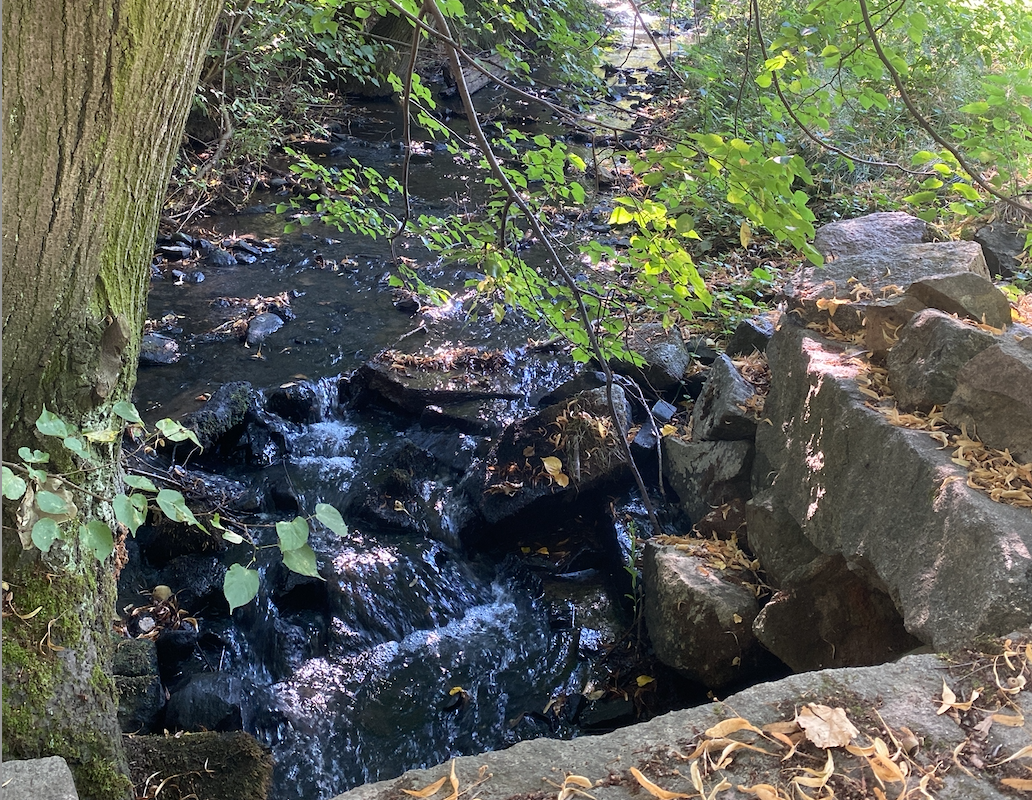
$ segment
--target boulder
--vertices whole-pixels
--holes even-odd
[[[240,679],[224,673],[199,673],[193,675],[183,688],[173,693],[168,701],[166,715],[166,727],[171,731],[210,731],[227,732],[242,729],[244,723],[245,685]]]
[[[760,654],[751,626],[759,611],[759,604],[753,592],[701,558],[670,545],[660,545],[650,540],[646,545],[643,558],[644,618],[657,657],[663,663],[689,678],[715,690],[752,675],[759,664]]]
[[[931,230],[926,222],[903,212],[877,212],[860,217],[826,224],[817,229],[813,246],[828,259],[833,259],[901,245],[926,243],[931,240]]]
[[[1026,238],[1017,225],[1002,221],[997,221],[981,227],[975,232],[974,241],[982,246],[988,268],[992,276],[998,275],[1004,278],[1012,277],[1021,269],[1022,263],[1020,259],[1023,252]]]
[[[285,321],[278,315],[270,312],[266,312],[257,315],[248,322],[245,338],[245,342],[248,347],[259,345],[274,333],[283,327]]]
[[[663,440],[663,470],[665,478],[680,500],[681,506],[693,521],[701,519],[712,509],[736,498],[750,497],[750,473],[752,468],[754,448],[751,441],[694,442],[666,436]]]
[[[753,633],[761,644],[797,673],[834,667],[866,666],[884,663],[920,646],[920,642],[905,631],[902,621],[892,601],[884,592],[874,589],[851,571],[843,557],[822,555],[788,575],[781,583],[781,588],[763,608],[753,624]]]
[[[150,733],[160,731],[163,712],[165,707],[165,693],[159,677],[156,674],[152,676],[127,676],[115,675],[114,679],[118,700],[117,718],[122,732],[127,734]]]
[[[79,800],[71,771],[64,758],[56,756],[42,758],[22,760],[4,759],[0,779],[3,789],[4,800]]]
[[[787,306],[789,317],[802,324],[825,324],[831,322],[844,333],[859,333],[863,328],[867,307],[902,294],[915,282],[929,277],[971,272],[988,280],[989,276],[980,246],[972,242],[946,242],[929,244],[908,244],[870,250],[829,261],[822,267],[805,267],[796,272],[783,289],[782,298]]]
[[[194,431],[204,451],[209,451],[220,445],[234,446],[242,431],[249,414],[253,415],[257,408],[257,394],[249,382],[237,381],[221,385],[214,393],[202,409],[185,415],[181,421],[184,426]]]
[[[167,365],[178,362],[181,356],[178,343],[173,338],[154,333],[147,333],[142,337],[139,361],[141,366]]]
[[[783,507],[775,502],[773,492],[767,490],[751,498],[746,505],[746,521],[750,550],[759,561],[770,583],[776,588],[781,588],[789,574],[817,558],[821,553],[802,532],[799,526]]]
[[[616,362],[614,368],[658,392],[662,392],[672,387],[679,385],[690,363],[690,356],[679,328],[674,327],[667,329],[660,323],[648,323],[634,326],[630,333],[628,346],[645,360],[645,364],[642,368],[626,362]]]
[[[591,783],[590,795],[597,800],[622,800],[646,795],[631,771],[633,767],[665,790],[698,797],[686,758],[704,738],[702,734],[724,720],[743,718],[756,727],[792,719],[796,709],[813,703],[846,708],[846,714],[861,731],[854,744],[866,745],[877,736],[893,751],[885,726],[898,738],[905,726],[915,733],[918,746],[912,756],[922,771],[935,769],[937,800],[1006,800],[1015,794],[999,783],[999,772],[978,766],[965,753],[978,757],[981,764],[997,763],[1015,754],[1028,740],[1028,729],[992,725],[983,744],[974,744],[970,722],[954,713],[936,714],[944,678],[962,694],[957,672],[948,671],[949,662],[931,654],[910,656],[886,665],[811,672],[750,688],[716,702],[674,712],[600,736],[582,737],[567,741],[544,738],[520,742],[502,751],[455,758],[434,767],[407,771],[399,777],[354,788],[334,800],[396,800],[404,790],[417,791],[453,774],[463,788],[476,782],[475,795],[483,800],[554,797],[565,776],[581,776]],[[792,778],[801,775],[801,764],[820,768],[833,752],[835,772],[876,786],[868,760],[838,747],[828,752],[803,741],[795,758],[783,762],[777,757],[789,749],[739,732],[730,736],[778,751],[774,757],[739,749],[718,774],[699,771],[708,796],[724,777],[734,787],[780,786],[781,796],[792,796]],[[1032,714],[1032,693],[1024,691],[1013,698],[1027,720]],[[774,797],[772,790],[733,791],[716,797]],[[934,764],[952,763],[954,747],[965,769],[936,770]],[[886,796],[896,797],[904,786],[897,782],[886,788]],[[915,789],[922,779],[911,771],[907,786]]]
[[[1011,321],[1011,307],[1006,297],[987,277],[971,272],[929,276],[911,283],[906,293],[927,307],[984,323],[999,329],[1007,327]]]
[[[863,339],[864,345],[873,358],[880,360],[884,358],[887,352],[897,343],[901,330],[915,314],[925,309],[925,305],[915,298],[907,294],[903,294],[871,302],[865,307],[864,334]]]
[[[775,325],[775,314],[769,313],[761,316],[740,320],[725,349],[726,354],[731,357],[741,356],[764,351],[774,331]]]
[[[710,368],[708,378],[701,394],[694,404],[692,420],[692,437],[694,441],[750,440],[754,437],[757,423],[757,394],[752,384],[745,380],[727,355],[721,355]]]
[[[336,400],[336,391],[328,398],[324,386],[306,381],[292,381],[266,392],[264,406],[267,411],[295,424],[309,424],[320,421],[324,418],[325,407],[334,405]]]
[[[946,406],[956,389],[958,372],[970,359],[983,350],[994,345],[996,340],[992,334],[963,323],[940,311],[930,308],[918,312],[899,332],[899,340],[887,354],[888,380],[901,409],[928,411],[934,405]]]
[[[969,432],[976,433],[980,440],[991,447],[1010,450],[1012,457],[1023,463],[1032,462],[1032,336],[1016,342],[1005,336],[995,345],[983,350],[971,359],[957,374],[957,387],[944,412],[947,420],[957,426],[966,426]]]
[[[843,347],[812,332],[786,325],[776,332],[767,351],[773,381],[764,412],[772,424],[758,426],[753,484],[758,493],[769,488],[771,502],[788,514],[809,541],[824,554],[839,554],[872,588],[885,591],[901,613],[907,632],[941,650],[972,642],[978,636],[1004,633],[1032,623],[1032,529],[1027,510],[999,503],[966,484],[966,472],[926,433],[890,425],[882,414],[868,406],[854,379],[862,367]]]

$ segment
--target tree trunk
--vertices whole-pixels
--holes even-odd
[[[162,201],[188,108],[222,0],[12,0],[3,4],[3,360],[2,421],[4,460],[15,460],[20,445],[52,452],[51,471],[76,469],[69,456],[33,429],[43,405],[75,424],[94,429],[109,420],[112,403],[129,397],[134,383],[149,274],[149,261]],[[67,543],[58,543],[45,559],[35,550],[21,550],[12,503],[4,502],[3,573],[6,584],[3,627],[3,759],[61,755],[72,765],[81,798],[128,797],[129,789],[116,719],[113,683],[108,676],[115,575],[111,560],[100,565],[77,541],[77,524],[66,525]],[[108,445],[101,468],[86,479],[95,495],[110,497],[119,490],[118,447]],[[110,509],[93,500],[83,513],[111,521]]]

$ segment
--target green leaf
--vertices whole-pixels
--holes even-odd
[[[124,481],[126,485],[136,489],[157,493],[158,489],[149,478],[142,476],[129,474],[125,476]]]
[[[91,460],[91,456],[84,441],[76,436],[70,436],[63,439],[63,443],[64,447],[74,454],[87,461]]]
[[[989,111],[989,103],[982,101],[966,104],[958,109],[960,112],[979,115],[984,114]]]
[[[8,467],[2,466],[2,493],[4,497],[10,500],[19,500],[24,494],[27,487],[26,481],[22,478],[16,475]]]
[[[315,506],[315,512],[316,519],[332,531],[339,536],[344,537],[348,535],[348,527],[337,509],[329,504],[320,503]]]
[[[230,614],[237,608],[247,605],[257,596],[260,583],[260,577],[257,571],[245,568],[238,564],[233,564],[228,570],[224,579],[223,591],[230,608]]]
[[[69,508],[64,498],[59,495],[49,491],[41,491],[36,494],[35,499],[36,504],[43,513],[59,516],[69,513]]]
[[[134,537],[138,529],[146,520],[146,497],[137,494],[130,497],[120,493],[113,499],[113,508],[117,521],[126,526]],[[144,501],[142,511],[134,498],[139,498]]]
[[[109,443],[114,442],[119,435],[120,431],[113,429],[102,429],[98,430],[84,432],[84,436],[88,441],[96,443]],[[67,439],[65,443],[67,447]]]
[[[234,532],[226,530],[222,534],[222,538],[227,541],[233,544],[241,544],[244,540],[242,536]]]
[[[292,571],[299,574],[312,577],[321,578],[318,572],[315,553],[309,545],[306,544],[300,547],[283,552],[283,563]]]
[[[112,408],[112,412],[124,420],[131,423],[142,424],[142,420],[134,404],[125,400],[115,403]]]
[[[162,512],[171,520],[187,523],[194,526],[201,527],[192,512],[187,506],[183,495],[177,491],[163,488],[157,495],[156,500]]]
[[[308,542],[309,528],[306,520],[302,517],[297,517],[290,522],[280,521],[275,524],[281,550],[285,553],[303,546]]]
[[[33,526],[31,533],[31,539],[34,545],[44,553],[48,552],[54,541],[62,538],[62,534],[60,528],[56,522],[52,519],[44,518],[37,521]]]
[[[200,448],[200,444],[194,431],[184,427],[179,423],[170,419],[166,418],[156,422],[156,427],[161,435],[170,441],[177,442],[188,440],[192,441]]]
[[[28,463],[48,463],[50,459],[50,454],[39,450],[30,450],[26,447],[20,447],[18,451],[18,456],[24,461]]]
[[[111,530],[107,525],[98,520],[91,520],[85,525],[80,525],[79,529],[80,539],[85,546],[92,551],[98,561],[104,561],[114,551],[114,542]]]
[[[37,429],[44,435],[53,436],[63,438],[69,436],[74,430],[62,419],[49,411],[44,407],[40,415],[35,424]]]

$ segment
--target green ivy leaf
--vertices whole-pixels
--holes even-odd
[[[138,529],[146,520],[146,497],[135,493],[132,497],[120,493],[113,499],[113,508],[117,521],[126,526],[134,537]],[[143,509],[135,502],[136,498],[143,500]]]
[[[26,447],[20,447],[18,451],[19,458],[28,463],[48,463],[50,459],[50,454],[39,450],[30,450]]]
[[[2,466],[2,493],[4,497],[10,500],[19,500],[24,494],[27,487],[26,481],[22,478],[16,475],[8,467]]]
[[[157,493],[156,500],[162,512],[171,520],[182,522],[198,527],[202,527],[186,504],[185,499],[180,492],[168,489],[163,489]]]
[[[348,535],[348,527],[337,509],[329,504],[320,503],[315,506],[315,512],[316,519],[332,531],[339,536],[344,537]]]
[[[85,546],[92,551],[98,561],[104,561],[114,551],[114,542],[111,530],[107,525],[98,520],[91,520],[85,525],[80,525],[79,529],[80,539]]]
[[[156,422],[156,428],[163,437],[174,442],[180,442],[188,440],[193,441],[199,448],[201,446],[195,433],[174,420],[166,418]]]
[[[31,539],[34,545],[44,553],[48,552],[54,541],[62,538],[62,534],[59,526],[54,520],[47,518],[43,518],[38,520],[33,526],[31,533]]]
[[[35,424],[37,429],[41,433],[48,436],[54,436],[62,438],[69,436],[74,431],[63,419],[49,411],[44,407]]]
[[[315,553],[309,545],[306,544],[301,547],[283,552],[283,559],[284,565],[294,572],[299,574],[312,577],[321,578],[318,572]]]
[[[71,436],[63,438],[63,443],[64,447],[74,454],[87,461],[91,461],[92,459],[90,454],[84,441],[76,436]]]
[[[35,499],[36,504],[43,513],[59,516],[69,513],[69,508],[64,498],[59,495],[49,491],[41,491],[36,494]]]
[[[124,481],[126,485],[139,490],[157,493],[158,489],[150,479],[143,476],[129,474],[125,476]]]
[[[306,545],[309,535],[309,528],[306,520],[300,516],[289,522],[281,521],[275,524],[281,550],[286,553]]]
[[[112,408],[112,412],[127,422],[131,423],[142,424],[142,420],[134,404],[125,400],[115,403]]]
[[[227,541],[233,544],[240,544],[244,542],[244,540],[242,536],[234,532],[226,530],[222,534],[222,538]]]
[[[245,568],[238,564],[233,564],[228,570],[224,579],[223,591],[230,608],[230,614],[237,608],[247,605],[257,596],[260,583],[260,577],[257,571]]]

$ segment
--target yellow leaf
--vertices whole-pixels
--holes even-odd
[[[640,675],[636,678],[636,682],[639,687],[643,687],[656,681],[653,677],[646,675]]]
[[[455,760],[453,759],[451,763],[449,781],[452,788],[452,793],[448,796],[447,800],[457,800],[459,793],[459,781],[456,774],[455,765]]]
[[[734,613],[732,617],[734,623],[736,624],[740,624],[744,621],[740,614]]]
[[[1009,778],[1004,778],[1001,782],[1006,786],[1023,791],[1028,791],[1032,790],[1032,780],[1027,779]]]
[[[631,766],[630,771],[638,782],[647,792],[660,800],[675,800],[678,798],[689,798],[693,795],[677,792],[671,792],[660,787],[646,778],[640,771]]]
[[[752,240],[751,228],[746,221],[742,221],[740,228],[740,242],[743,247],[748,247]]]
[[[569,775],[565,777],[564,783],[580,786],[583,788],[592,788],[593,785],[591,781],[585,777],[577,775]]]
[[[673,435],[677,433],[677,427],[673,425],[668,423],[663,426],[660,432],[661,436],[665,437]]]
[[[767,784],[759,784],[749,787],[742,785],[737,786],[738,791],[753,795],[762,800],[791,800],[787,796],[783,794],[774,786]]]
[[[1032,758],[1032,745],[1027,745],[1002,761],[992,766],[997,766],[1015,760],[1023,758]]]
[[[104,443],[113,442],[119,433],[118,431],[112,430],[100,430],[96,431],[90,431],[84,433],[85,438],[92,442]]]
[[[550,553],[548,547],[541,547],[534,552],[537,554],[548,556]]]
[[[562,472],[563,465],[560,459],[554,456],[542,457],[542,462],[547,473],[550,475],[554,476]]]
[[[466,690],[462,686],[457,686],[450,689],[449,694],[450,696],[454,696],[458,694],[467,694]]]
[[[1000,713],[996,713],[991,716],[994,722],[1010,727],[1023,727],[1025,719],[1021,714],[1015,715]]]
[[[859,732],[848,719],[843,708],[832,708],[819,704],[811,704],[803,707],[797,716],[796,721],[805,732],[807,739],[819,747],[826,748],[847,745]]]
[[[716,739],[723,738],[732,733],[742,730],[748,730],[753,732],[760,733],[760,730],[747,720],[740,717],[736,717],[721,722],[705,731],[705,736],[711,739]]]
[[[428,798],[440,790],[449,778],[446,776],[419,790],[401,789],[404,793],[417,798]]]
[[[535,455],[535,450],[534,446],[528,446],[524,448],[523,453],[524,457],[531,457]]]

